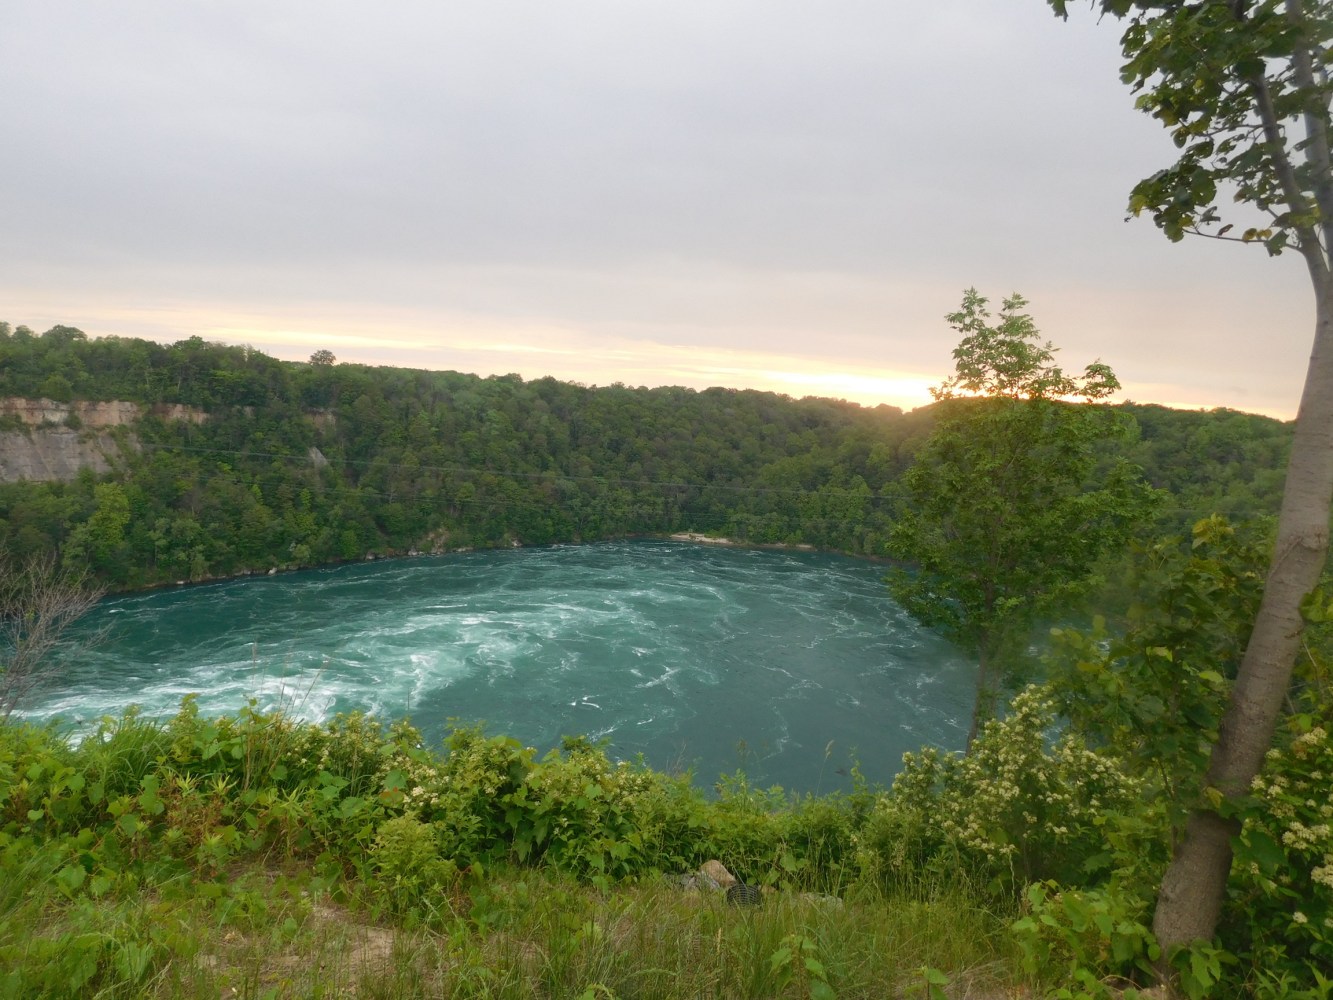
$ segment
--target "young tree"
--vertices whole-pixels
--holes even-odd
[[[50,663],[48,656],[70,626],[89,611],[102,596],[102,590],[87,586],[85,574],[62,569],[54,556],[33,556],[22,563],[0,558],[0,722],[4,721],[46,674]]]
[[[1327,558],[1333,486],[1333,198],[1329,65],[1333,30],[1333,1],[1319,0],[1092,0],[1092,6],[1128,22],[1122,38],[1123,78],[1133,86],[1139,107],[1162,122],[1181,150],[1177,161],[1135,185],[1128,208],[1136,215],[1146,211],[1173,242],[1191,234],[1264,246],[1271,255],[1293,248],[1304,260],[1315,298],[1314,342],[1295,428],[1275,545],[1264,594],[1210,759],[1203,792],[1161,885],[1153,926],[1165,955],[1177,946],[1213,936],[1221,910],[1237,827],[1232,806],[1247,793],[1272,743],[1301,643],[1303,599],[1315,588]],[[1260,220],[1254,225],[1226,221],[1218,204],[1221,191]],[[1066,16],[1067,0],[1046,0],[1058,16]]]
[[[1019,295],[1005,299],[997,323],[991,324],[986,299],[969,288],[959,311],[946,317],[963,338],[954,352],[957,373],[931,392],[938,402],[938,424],[904,478],[906,498],[890,536],[889,553],[906,564],[889,574],[892,594],[919,621],[938,629],[977,657],[979,670],[969,746],[983,717],[991,713],[998,679],[1012,666],[1039,619],[1068,605],[1088,584],[1099,556],[1123,542],[1150,507],[1151,493],[1124,461],[1098,472],[1099,446],[1127,431],[1122,415],[1091,403],[1120,388],[1111,370],[1100,362],[1088,366],[1081,377],[1067,376],[1054,362],[1052,345],[1043,342]]]

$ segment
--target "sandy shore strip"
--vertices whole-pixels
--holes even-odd
[[[669,540],[675,541],[731,547],[758,549],[791,550],[798,551],[817,551],[816,546],[808,544],[762,543],[739,542],[728,538],[709,536],[694,532],[683,532],[669,535]]]
[[[710,544],[726,546],[734,546],[739,544],[732,540],[722,537],[711,537],[703,534],[692,532],[672,533],[668,539],[675,541]]]

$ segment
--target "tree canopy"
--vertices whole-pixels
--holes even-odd
[[[889,574],[892,593],[917,620],[937,628],[979,658],[978,688],[970,740],[993,703],[996,679],[1012,672],[1036,622],[1067,606],[1090,585],[1100,557],[1122,545],[1151,508],[1152,496],[1136,469],[1123,459],[1101,465],[1103,447],[1128,435],[1132,423],[1111,409],[1091,404],[1119,388],[1113,372],[1102,363],[1089,364],[1081,377],[1068,376],[1055,362],[1052,344],[1042,341],[1020,295],[1005,299],[997,322],[992,322],[985,298],[968,288],[960,309],[946,319],[963,337],[954,352],[956,373],[931,392],[940,403],[936,426],[902,480],[904,500],[890,536],[889,553],[903,563]]]

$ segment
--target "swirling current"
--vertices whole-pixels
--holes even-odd
[[[169,716],[191,692],[205,713],[233,712],[250,700],[312,721],[359,709],[385,719],[409,717],[436,746],[452,724],[485,723],[487,731],[511,735],[543,752],[571,733],[606,741],[610,755],[669,770],[690,770],[701,785],[741,768],[752,782],[810,793],[850,788],[853,762],[872,783],[892,780],[904,752],[927,744],[959,749],[965,740],[976,669],[950,645],[912,621],[888,596],[879,566],[849,558],[796,551],[758,551],[653,540],[467,553],[357,564],[109,598],[79,627],[97,642],[76,645],[22,713],[35,720],[58,719],[77,733],[134,703],[151,716]]]

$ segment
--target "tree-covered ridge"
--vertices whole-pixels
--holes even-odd
[[[252,349],[187,340],[168,347],[132,340],[94,340],[63,326],[37,336],[21,327],[0,336],[0,395],[188,404],[209,414],[201,425],[146,416],[132,428],[140,450],[127,449],[123,467],[99,484],[89,473],[72,483],[22,483],[0,488],[0,541],[17,557],[57,547],[116,586],[136,586],[428,548],[543,543],[689,530],[724,534],[753,542],[801,542],[858,553],[877,551],[886,522],[887,490],[906,463],[920,421],[891,408],[734,390],[591,388],[562,382],[341,364],[280,362]]]
[[[912,412],[749,390],[607,387],[351,364],[283,362],[250,348],[209,343],[196,337],[167,346],[127,338],[91,338],[68,326],[40,333],[0,323],[0,396],[188,405],[209,414],[201,425],[146,416],[132,429],[140,450],[126,449],[123,466],[100,483],[88,472],[73,482],[0,485],[0,545],[17,558],[58,548],[117,588],[266,570],[421,549],[558,542],[693,530],[759,543],[803,543],[858,554],[882,554],[898,480],[933,424],[933,407]],[[1127,403],[1143,432],[1124,446],[1150,482],[1177,495],[1164,514],[1180,526],[1216,510],[1238,515],[1274,511],[1289,428],[1278,421],[1233,412],[1189,413]]]
[[[1133,417],[1138,427],[1138,437],[1127,448],[1127,458],[1142,469],[1145,477],[1154,487],[1168,491],[1175,498],[1163,512],[1163,525],[1184,531],[1197,518],[1218,512],[1238,521],[1276,512],[1291,440],[1292,424],[1264,416],[1223,409],[1208,411],[1175,410],[1155,404],[1123,403],[1118,407]]]

